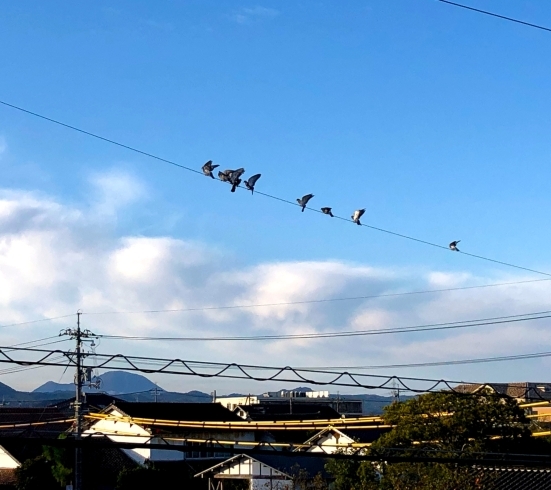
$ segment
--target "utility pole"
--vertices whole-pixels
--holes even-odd
[[[76,442],[75,453],[74,484],[74,490],[82,490],[82,449],[79,445],[82,435],[83,415],[83,383],[86,374],[83,365],[83,359],[85,356],[82,351],[82,340],[86,338],[96,337],[93,333],[88,330],[81,330],[80,319],[82,312],[77,310],[77,329],[67,329],[59,334],[62,335],[70,335],[72,339],[76,340],[75,356],[76,360],[76,364],[75,383],[76,387],[74,407],[75,427],[75,431],[74,438]]]

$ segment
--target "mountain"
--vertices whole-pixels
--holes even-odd
[[[109,371],[100,376],[101,382],[100,391],[106,392],[113,395],[128,393],[135,393],[155,389],[156,385],[144,376],[138,374],[119,371]],[[52,381],[48,381],[34,390],[33,393],[45,393],[68,392],[74,393],[75,387],[73,383],[63,384],[57,383]],[[89,392],[98,392],[93,388],[85,388],[84,391]],[[165,391],[158,387],[156,388],[160,391]],[[0,390],[0,395],[3,393]]]
[[[0,396],[8,395],[12,395],[17,393],[17,391],[5,384],[0,382]]]
[[[72,384],[62,384],[51,381],[48,381],[31,392],[34,393],[44,393],[67,392],[75,392],[75,385],[71,383]]]
[[[111,371],[101,374],[101,383],[100,390],[114,395],[118,394],[139,392],[157,389],[164,391],[154,383],[144,376],[138,374],[120,371]]]

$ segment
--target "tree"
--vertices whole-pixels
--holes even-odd
[[[65,487],[69,483],[70,483],[73,471],[70,467],[69,457],[65,448],[49,446],[43,446],[43,456],[50,464],[52,475],[61,487]],[[66,439],[67,435],[65,434],[61,434],[58,439]]]
[[[396,449],[402,450],[401,456],[414,456],[419,454],[419,450],[431,450],[430,455],[438,457],[477,457],[482,452],[501,452],[510,451],[530,437],[529,422],[524,413],[515,400],[487,390],[476,394],[461,395],[449,392],[425,394],[402,403],[392,404],[385,409],[383,417],[386,423],[395,427],[378,439],[371,448],[372,453],[380,455],[382,459],[396,453]],[[428,464],[400,463],[398,464],[384,464],[383,471],[382,488],[390,488],[398,490],[414,488],[419,489],[443,490],[476,488],[476,478],[467,466],[433,463]]]
[[[397,448],[414,450],[423,449],[437,450],[442,453],[458,451],[469,453],[484,451],[506,451],[530,437],[529,422],[524,412],[512,398],[487,391],[476,394],[463,395],[449,392],[431,393],[414,398],[402,403],[395,403],[385,408],[383,416],[385,423],[394,426],[392,430],[379,438],[373,445],[373,449],[386,453],[386,448]]]
[[[364,470],[368,476],[374,470],[370,462],[354,463],[349,461],[334,463],[329,469],[335,477],[337,490],[361,490],[375,488],[399,490],[448,490],[477,488],[477,482],[469,468],[459,465],[435,463],[396,463],[386,462],[393,456],[415,457],[419,455],[421,450],[426,450],[434,457],[477,457],[480,452],[510,452],[522,447],[530,440],[529,421],[514,399],[496,394],[487,390],[476,394],[462,395],[450,392],[430,393],[399,403],[395,403],[385,408],[383,416],[385,423],[394,426],[389,432],[381,436],[370,448],[370,454],[381,460],[379,484],[368,480],[362,484],[357,472]],[[377,486],[361,486],[368,484]]]
[[[368,461],[358,461],[350,459],[330,459],[324,468],[334,477],[334,490],[375,490],[380,488],[379,479],[378,475],[372,462]]]
[[[23,462],[21,466],[16,471],[16,486],[17,490],[60,490],[60,485],[53,477],[50,464],[43,455],[38,457],[33,459],[29,459]]]

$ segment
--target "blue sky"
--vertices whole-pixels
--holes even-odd
[[[458,238],[465,251],[551,272],[547,248],[550,166],[549,33],[459,9],[433,0],[254,2],[199,0],[186,2],[102,1],[89,4],[32,1],[4,2],[0,19],[0,99],[198,169],[209,158],[225,168],[245,167],[248,174],[262,172],[257,189],[292,200],[310,192],[316,195],[311,206],[332,206],[337,214],[348,217],[354,209],[366,207],[364,222],[445,245]],[[28,207],[46,214],[52,229],[27,243],[38,250],[60,240],[54,264],[70,259],[75,268],[87,269],[99,252],[79,255],[79,239],[105,252],[105,271],[110,272],[109,261],[134,240],[148,240],[168,253],[167,264],[198,253],[196,277],[172,295],[190,307],[206,300],[189,293],[214,271],[236,275],[227,285],[216,274],[217,295],[208,298],[209,306],[251,300],[278,301],[285,278],[264,273],[270,266],[297,271],[307,262],[312,281],[293,276],[284,299],[362,294],[374,285],[351,280],[367,268],[389,281],[376,291],[413,290],[436,284],[473,284],[529,277],[523,273],[371,231],[244,192],[235,193],[215,182],[0,106],[2,187],[8,207],[3,216]],[[80,276],[39,282],[31,272],[22,286],[47,295],[56,307],[6,295],[0,303],[5,320],[69,313],[78,308],[137,309],[148,292],[131,281],[118,283],[114,292],[98,276],[96,293],[84,294]],[[479,295],[446,297],[433,309],[443,321],[547,309],[543,285],[498,298]],[[255,332],[271,328],[337,330],[350,324],[350,310],[302,311],[299,326],[296,312],[276,312],[274,318],[200,319],[211,332]],[[485,0],[475,6],[551,27],[551,5],[535,1]],[[423,323],[418,303],[380,306],[363,306],[383,326]],[[444,372],[482,377],[537,376],[544,361],[516,365]],[[519,331],[508,342],[480,354],[503,354],[547,350],[538,344],[521,345],[518,339],[535,332]],[[349,343],[338,346],[344,359],[353,354],[359,365],[375,355]],[[376,354],[391,361],[408,353],[417,360],[416,348],[406,340],[400,353],[387,352],[382,344]],[[30,259],[23,257],[19,266],[1,271],[8,284],[21,279]],[[18,232],[28,239],[35,227],[22,212],[18,230],[5,231],[4,242]],[[53,331],[43,327],[6,336],[7,343]],[[106,325],[108,329],[153,333],[153,325]],[[465,339],[465,351],[443,351],[442,358],[472,357],[468,347],[481,340]],[[301,364],[301,350],[272,358],[274,362]],[[168,265],[160,283],[186,281]],[[245,347],[223,360],[254,360]],[[220,353],[206,348],[188,352],[208,360]],[[141,346],[119,345],[111,347],[142,354],[148,351]],[[320,273],[328,263],[339,264],[340,272]],[[424,341],[458,342],[452,334]],[[35,275],[47,274],[38,260]],[[328,364],[327,356],[307,363]],[[163,355],[181,355],[164,346]],[[270,276],[269,288],[257,278]],[[124,258],[125,267],[139,266]]]

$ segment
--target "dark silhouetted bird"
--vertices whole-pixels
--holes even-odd
[[[229,182],[230,180],[230,175],[232,174],[233,170],[226,170],[222,171],[219,171],[218,174],[219,179],[224,182]]]
[[[324,207],[322,208],[321,209],[322,213],[323,213],[332,217],[333,217],[332,210],[332,208],[328,207]]]
[[[306,206],[310,199],[314,197],[314,195],[312,194],[308,194],[299,199],[297,199],[298,204],[302,207],[302,211],[303,213]]]
[[[213,170],[219,166],[220,165],[212,165],[212,160],[208,160],[202,167],[202,170],[205,176],[209,176],[214,179],[214,177],[212,173]]]
[[[231,172],[229,176],[229,181],[232,185],[232,187],[231,192],[235,192],[235,189],[240,185],[242,181],[240,177],[242,176],[245,171],[245,169],[244,168],[240,168],[236,170]]]
[[[261,174],[256,174],[252,176],[249,179],[244,182],[247,189],[254,193],[254,187],[256,183],[261,176]]]
[[[453,241],[449,244],[449,248],[453,251],[459,251],[458,247],[457,249],[457,244],[462,240],[457,240],[459,241]]]
[[[351,217],[351,218],[355,224],[361,225],[360,219],[363,214],[365,213],[365,209],[359,209],[361,210],[356,210],[352,216]]]

